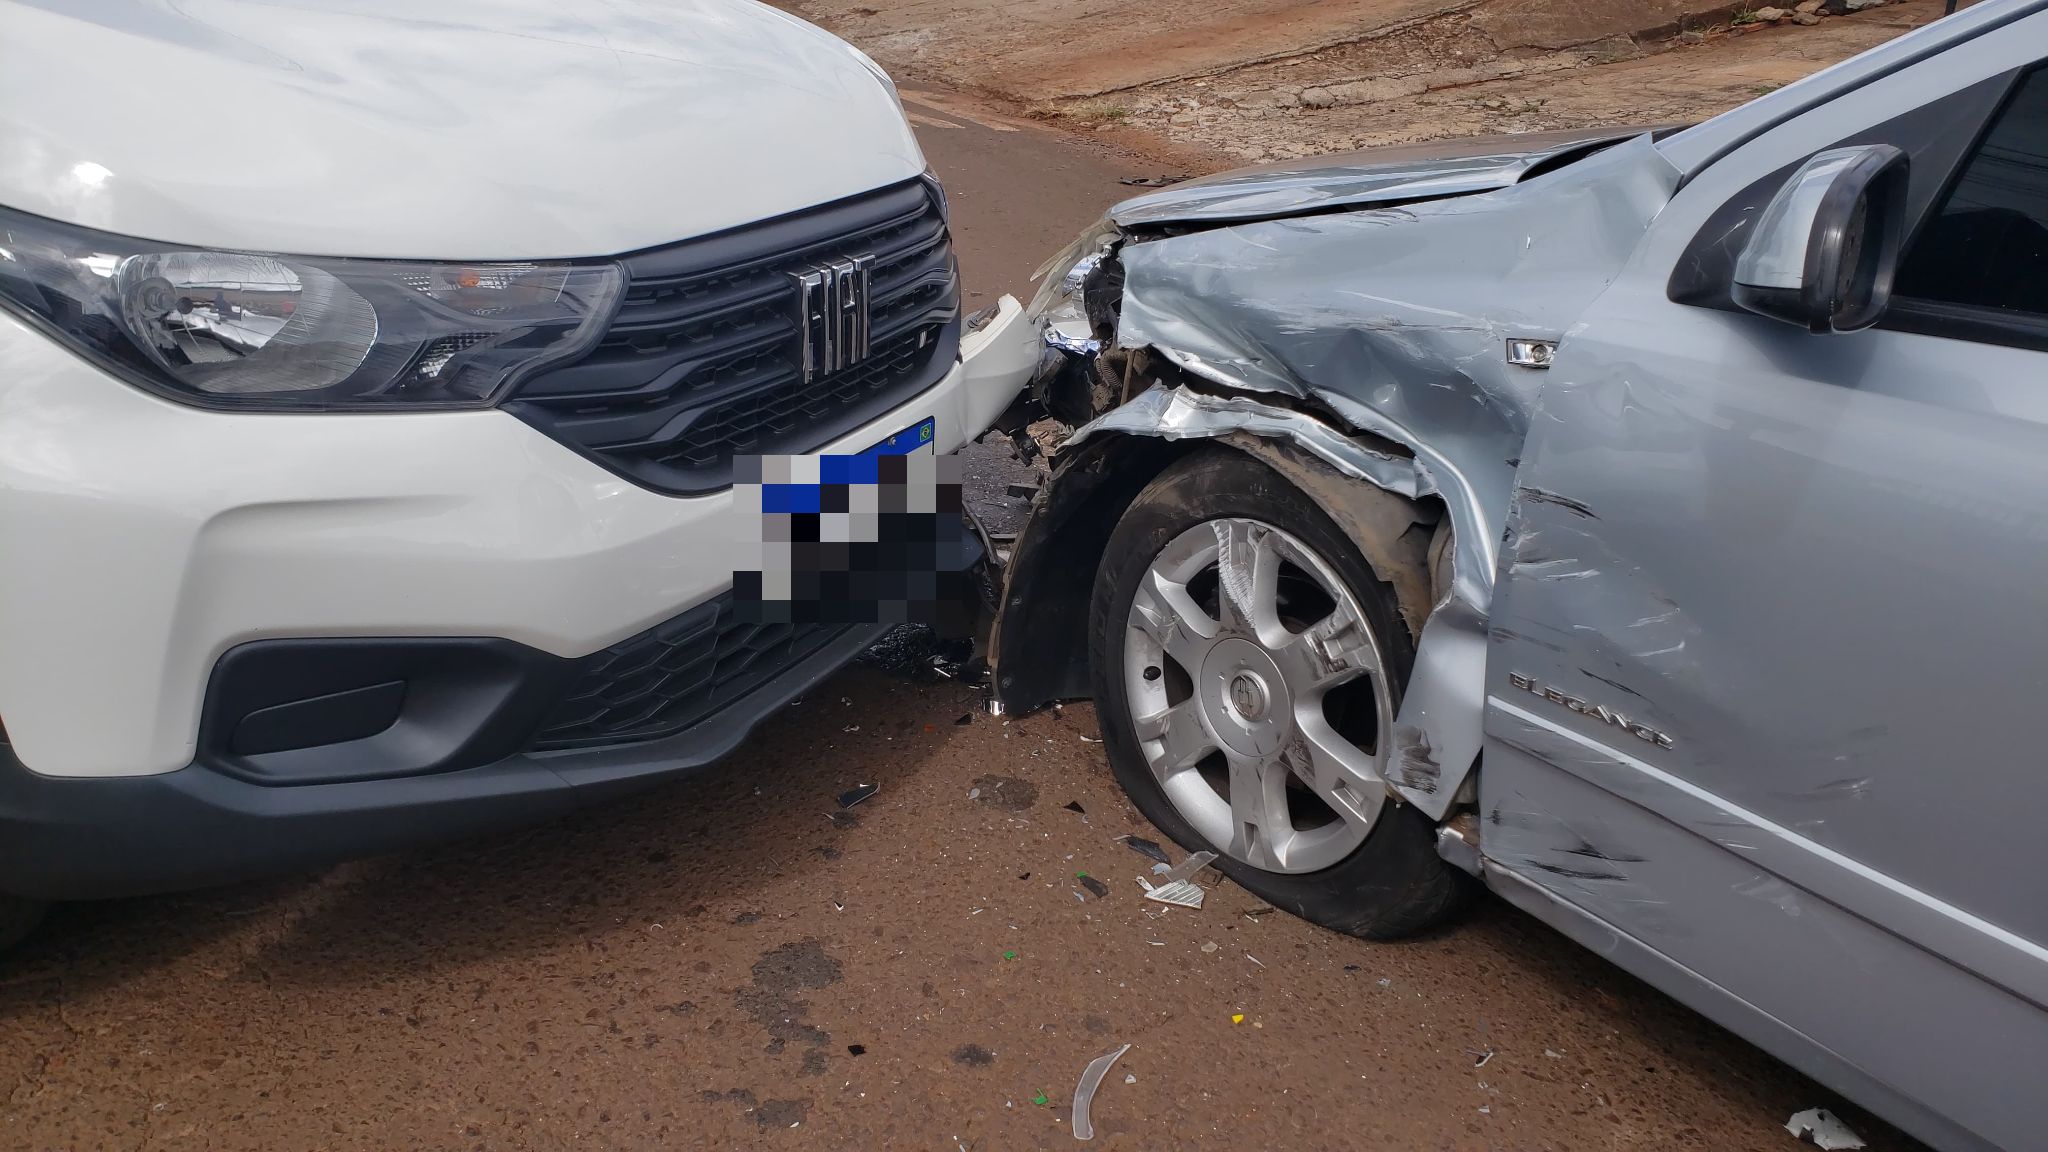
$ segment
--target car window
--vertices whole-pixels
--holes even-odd
[[[1930,301],[2048,317],[2048,68],[2035,68],[2021,82],[1967,160],[1935,211],[1916,235],[1904,259],[1895,290],[1898,295]]]

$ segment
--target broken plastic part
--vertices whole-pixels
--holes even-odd
[[[837,801],[841,809],[850,808],[868,799],[879,791],[879,784],[860,784],[840,794]]]
[[[1796,1138],[1808,1137],[1816,1147],[1825,1150],[1851,1150],[1865,1148],[1865,1143],[1848,1126],[1826,1109],[1817,1108],[1795,1113],[1784,1127]]]
[[[1139,854],[1162,863],[1171,864],[1170,858],[1159,844],[1148,839],[1134,836],[1121,837],[1128,847]]]
[[[1108,897],[1109,891],[1108,886],[1098,879],[1083,872],[1076,874],[1078,881],[1093,895],[1100,900]]]
[[[1104,1077],[1119,1058],[1131,1048],[1131,1044],[1125,1044],[1115,1050],[1095,1059],[1086,1067],[1076,1087],[1072,1109],[1072,1131],[1077,1140],[1087,1141],[1092,1139],[1094,1131],[1090,1112],[1094,1096]]]
[[[1145,898],[1167,904],[1197,909],[1201,908],[1205,894],[1203,889],[1192,882],[1192,877],[1215,860],[1217,854],[1211,851],[1193,853],[1179,865],[1166,872],[1163,878],[1165,882],[1155,887],[1141,877],[1138,882],[1145,890]]]

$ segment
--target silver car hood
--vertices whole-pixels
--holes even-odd
[[[1234,170],[1129,199],[1111,209],[1110,220],[1124,228],[1184,224],[1221,224],[1279,218],[1337,208],[1351,208],[1479,193],[1514,185],[1538,169],[1569,161],[1586,152],[1653,130],[1638,127],[1570,130],[1471,138],[1382,148]]]

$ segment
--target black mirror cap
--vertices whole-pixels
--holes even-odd
[[[1906,153],[1888,144],[1873,144],[1819,153],[1793,174],[1765,211],[1739,262],[1731,294],[1736,303],[1751,312],[1807,327],[1813,333],[1852,332],[1875,325],[1887,309],[1903,246],[1909,163]],[[1744,269],[1753,267],[1751,248],[1781,246],[1799,262],[1798,284],[1745,282]],[[1801,186],[1824,180],[1817,201],[1801,212]]]

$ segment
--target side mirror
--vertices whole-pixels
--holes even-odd
[[[1751,312],[1803,326],[1815,333],[1856,331],[1878,322],[1887,307],[1902,247],[1908,158],[1895,146],[1876,144],[1824,151],[1813,156],[1792,175],[1765,208],[1736,263],[1732,288],[1733,301]]]

